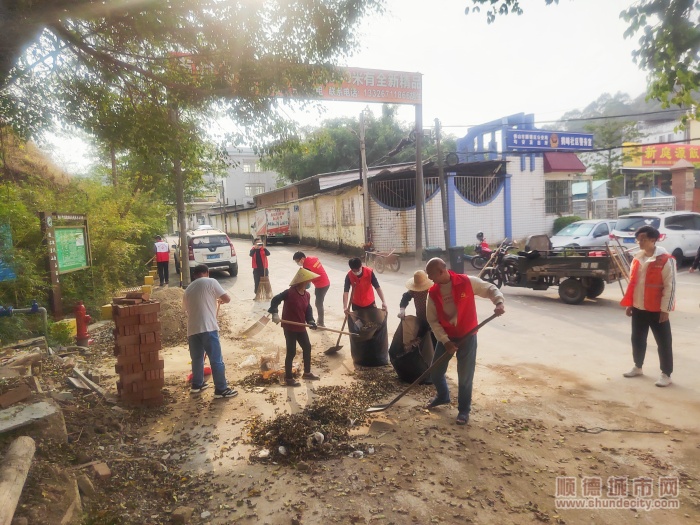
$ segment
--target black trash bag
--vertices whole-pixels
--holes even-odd
[[[348,317],[348,326],[350,333],[357,334],[350,337],[352,359],[355,365],[370,367],[389,365],[387,315],[385,311],[377,308],[367,308],[352,312]]]
[[[406,316],[399,326],[394,335],[389,351],[389,358],[400,380],[407,383],[413,383],[426,371],[432,362],[434,351],[432,333],[429,329],[418,339],[420,332],[420,323],[415,316]],[[420,384],[431,384],[430,378],[426,377]]]

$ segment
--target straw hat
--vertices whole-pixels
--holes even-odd
[[[424,270],[419,270],[414,273],[414,277],[406,281],[406,289],[413,291],[420,292],[428,290],[433,284],[433,281],[429,279],[427,274]]]
[[[300,268],[297,272],[295,276],[289,286],[293,286],[299,284],[310,281],[321,276],[304,268]]]

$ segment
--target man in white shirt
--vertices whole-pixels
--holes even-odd
[[[476,334],[466,337],[468,333],[478,325],[474,296],[490,299],[495,306],[494,313],[500,316],[505,312],[503,295],[495,285],[477,278],[449,271],[443,259],[433,258],[426,264],[426,272],[434,284],[429,290],[426,308],[427,319],[438,342],[433,359],[433,364],[447,352],[457,355],[458,389],[458,415],[456,421],[458,425],[466,425],[469,420],[471,405],[473,382],[476,361],[477,339]],[[450,403],[450,395],[445,376],[450,358],[435,369],[431,374],[431,379],[436,389],[436,395],[425,408],[431,409],[437,406]]]
[[[193,282],[186,288],[183,300],[183,304],[187,317],[188,342],[192,363],[192,373],[191,394],[197,394],[209,386],[204,380],[204,354],[209,357],[215,389],[214,398],[228,398],[237,396],[238,392],[228,387],[218,332],[219,328],[217,318],[218,304],[230,303],[230,297],[216,280],[208,277],[210,271],[206,265],[200,264],[193,269]]]

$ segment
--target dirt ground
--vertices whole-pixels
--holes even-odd
[[[182,291],[176,288],[156,289],[155,298],[162,301],[162,321],[169,345],[162,351],[166,364],[166,404],[158,409],[121,411],[105,405],[92,394],[76,394],[76,400],[63,404],[69,444],[41,441],[18,515],[28,517],[30,523],[42,523],[45,515],[31,510],[52,501],[53,493],[41,488],[48,479],[58,479],[62,472],[98,458],[110,464],[112,479],[95,483],[97,495],[83,499],[86,523],[170,523],[172,512],[182,504],[195,509],[190,523],[322,524],[327,523],[436,524],[615,523],[700,523],[700,457],[697,386],[686,376],[698,365],[687,343],[696,339],[697,300],[682,302],[674,316],[678,383],[664,390],[652,386],[658,359],[650,351],[647,377],[624,381],[620,373],[629,366],[628,332],[610,326],[620,291],[609,287],[600,300],[569,308],[556,300],[556,293],[506,293],[507,313],[480,332],[472,415],[468,427],[456,426],[456,374],[452,363],[448,376],[454,403],[430,412],[421,408],[434,391],[430,385],[420,386],[387,411],[365,418],[352,411],[360,405],[388,401],[404,388],[390,366],[371,372],[354,368],[346,338],[340,353],[326,357],[322,351],[336,343],[333,334],[313,333],[313,369],[322,379],[296,388],[250,382],[261,357],[284,353],[281,329],[271,324],[258,336],[244,339],[238,335],[264,313],[267,303],[253,303],[252,278],[241,266],[239,278],[214,273],[233,299],[221,309],[223,348],[229,382],[240,392],[237,398],[214,401],[211,390],[190,396],[185,379],[190,369],[183,318],[178,312]],[[251,431],[284,415],[305,415],[314,404],[334,410],[348,421],[335,421],[348,435],[326,433],[325,447],[287,447],[286,453],[252,442]],[[558,477],[573,480],[577,496],[582,496],[583,484],[600,477],[603,487],[599,502],[616,499],[605,487],[610,477],[627,478],[630,495],[647,478],[652,480],[654,494],[632,503],[632,508],[557,509]],[[322,254],[333,285],[327,301],[327,325],[341,328],[340,296],[346,258]],[[401,273],[378,276],[390,305],[390,338],[398,322],[395,316],[403,284],[415,268],[405,263]],[[273,247],[271,261],[273,291],[280,292],[296,270],[290,256],[297,248]],[[645,500],[667,505],[659,499],[659,478],[677,479],[678,487],[676,509],[641,510]],[[97,351],[103,384],[114,391],[113,357]],[[599,325],[580,328],[578,320],[600,319]],[[489,303],[480,301],[480,319],[489,314]],[[324,423],[323,417],[312,415],[307,425]],[[613,339],[622,349],[613,355]]]

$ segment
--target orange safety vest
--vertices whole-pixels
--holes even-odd
[[[429,295],[435,305],[439,322],[446,333],[451,339],[457,339],[464,336],[478,325],[473,289],[468,276],[455,273],[449,269],[452,285],[452,292],[454,303],[457,309],[457,322],[456,326],[451,324],[444,311],[443,300],[440,289],[440,285],[436,282],[429,290]]]
[[[265,251],[265,247],[263,247],[259,250],[260,252],[263,268],[268,268],[267,255],[266,257]],[[257,268],[257,257],[255,253],[254,253],[252,257],[252,268],[255,269]]]
[[[315,288],[322,288],[326,287],[330,285],[330,281],[324,268],[317,257],[306,256],[303,267],[306,269],[319,275],[319,277],[311,281]]]
[[[644,310],[654,312],[660,312],[664,286],[662,272],[663,268],[667,262],[672,256],[668,254],[661,254],[653,261],[647,265],[644,294]],[[639,279],[639,272],[641,265],[638,258],[634,258],[631,265],[630,280],[629,284],[623,298],[620,303],[622,306],[629,307],[633,306],[634,298],[634,292]]]
[[[354,291],[352,297],[352,304],[361,307],[366,307],[375,302],[375,298],[372,283],[372,278],[373,270],[367,267],[362,267],[362,275],[358,277],[351,271],[348,273],[349,279]]]

